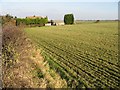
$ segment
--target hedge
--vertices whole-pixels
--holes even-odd
[[[36,25],[41,24],[39,25],[44,25],[48,22],[48,18],[47,17],[45,18],[39,18],[33,19],[27,18],[23,19],[19,18],[16,19],[16,26],[20,25],[21,23],[27,25]]]

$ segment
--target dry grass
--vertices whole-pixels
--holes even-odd
[[[40,56],[40,52],[41,50],[36,48],[36,46],[32,44],[30,40],[23,35],[25,34],[21,34],[21,37],[15,38],[17,36],[15,31],[13,35],[11,32],[6,34],[10,37],[10,38],[12,41],[11,47],[13,47],[15,51],[18,56],[19,57],[17,57],[13,59],[17,59],[15,63],[16,64],[12,64],[11,67],[6,67],[3,62],[3,76],[4,74],[3,81],[3,87],[10,88],[43,88],[49,88],[47,87],[54,88],[59,88],[66,87],[67,85],[65,80],[61,79],[61,78],[57,73],[50,69],[48,64],[47,62],[43,62],[45,61],[41,55]],[[9,39],[6,44],[4,40],[5,45],[9,44]],[[10,36],[9,34],[11,33],[12,35]],[[5,31],[4,34],[5,36]],[[7,39],[2,39],[5,40]],[[13,29],[12,27],[11,29]],[[18,35],[18,32],[17,33]]]

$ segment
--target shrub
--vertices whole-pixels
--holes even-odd
[[[100,20],[96,20],[95,23],[101,22],[100,21]]]
[[[67,24],[73,24],[74,22],[74,18],[73,14],[66,14],[64,17],[64,23]]]
[[[50,21],[51,23],[52,26],[54,23],[54,21],[53,20]]]
[[[7,26],[3,27],[3,31],[2,46],[2,55],[3,65],[9,67],[13,66],[17,61],[18,59],[18,53],[16,51],[16,46],[19,46],[18,43],[21,45],[22,41],[20,42],[18,42],[18,39],[20,41],[19,38],[24,34],[21,32],[22,31],[17,28],[17,27],[9,25],[10,26]]]

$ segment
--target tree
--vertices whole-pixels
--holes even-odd
[[[14,17],[8,14],[6,14],[5,17],[10,20]]]
[[[15,16],[15,19],[17,19],[17,16]]]
[[[47,22],[48,24],[48,17],[47,16],[44,18],[46,24]]]
[[[54,21],[52,20],[50,20],[52,26],[54,23]]]
[[[16,26],[20,25],[21,19],[17,18],[16,21]]]
[[[74,22],[74,15],[72,14],[66,14],[64,17],[64,23],[67,24],[73,24]]]
[[[95,23],[101,22],[100,21],[100,20],[96,20]]]

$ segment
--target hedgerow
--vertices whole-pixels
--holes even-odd
[[[25,25],[36,25],[43,26],[48,22],[48,18],[46,17],[44,18],[34,18],[36,19],[27,18],[21,19],[23,18],[17,18],[16,21],[16,26],[18,26],[22,24]]]

